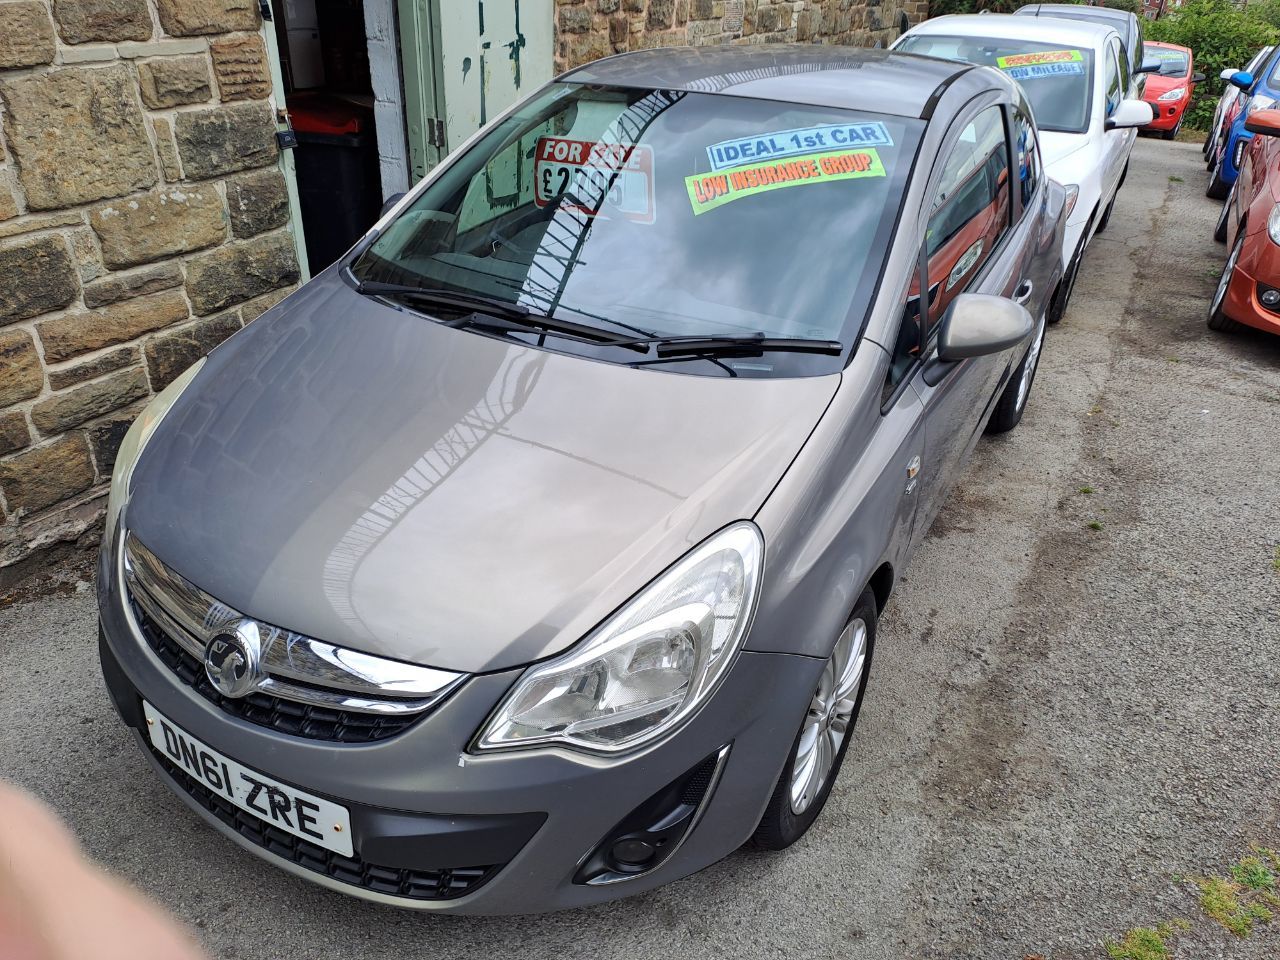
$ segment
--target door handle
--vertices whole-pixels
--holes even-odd
[[[1024,280],[1014,292],[1012,299],[1016,303],[1020,305],[1025,305],[1030,298],[1034,288],[1032,281],[1028,280]]]

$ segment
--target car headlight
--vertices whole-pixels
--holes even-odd
[[[1255,111],[1273,108],[1276,104],[1276,99],[1262,95],[1257,95],[1251,98],[1246,108],[1246,116],[1250,115]]]
[[[111,481],[106,514],[105,536],[113,540],[119,515],[128,500],[130,482],[133,470],[144,447],[176,400],[202,367],[205,361],[202,357],[156,395],[131,425],[118,450]]]
[[[1172,102],[1180,100],[1187,94],[1185,88],[1176,88],[1166,92],[1157,98],[1159,102]]]
[[[1079,195],[1080,188],[1078,184],[1066,184],[1064,187],[1066,193],[1065,206],[1065,217],[1070,217],[1076,205]]]
[[[1280,205],[1275,205],[1268,216],[1267,225],[1268,236],[1274,244],[1280,245]]]
[[[763,558],[763,540],[754,523],[738,522],[714,535],[661,575],[567,654],[531,668],[520,678],[475,742],[475,750],[483,751],[553,744],[595,753],[615,753],[649,743],[674,729],[713,693],[740,648],[756,603]]]

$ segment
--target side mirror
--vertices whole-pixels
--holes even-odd
[[[1135,72],[1139,74],[1159,72],[1163,63],[1159,58],[1153,57],[1146,57],[1142,62]]]
[[[1255,111],[1246,118],[1244,126],[1246,131],[1265,136],[1280,136],[1280,109],[1267,109]]]
[[[388,212],[391,209],[405,196],[405,192],[398,192],[387,198],[381,208],[379,217],[385,216]]]
[[[1154,115],[1151,105],[1145,101],[1139,100],[1127,99],[1122,101],[1115,111],[1105,122],[1105,129],[1110,130],[1145,126],[1153,121]]]
[[[1225,78],[1227,82],[1243,91],[1247,91],[1254,85],[1254,78],[1252,74],[1246,71],[1237,71]]]
[[[954,361],[998,353],[1013,348],[1030,336],[1034,327],[1031,315],[1023,306],[1003,297],[968,293],[957,295],[945,312],[940,325],[938,356],[941,361]]]
[[[1199,72],[1195,72],[1190,79],[1190,84],[1197,84],[1203,82],[1206,78],[1205,74]]]
[[[1240,71],[1234,68],[1226,68],[1220,72],[1219,77],[1221,80],[1229,82],[1234,75]]]

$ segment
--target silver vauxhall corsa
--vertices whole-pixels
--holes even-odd
[[[748,841],[775,850],[797,841],[817,818],[841,768],[865,690],[879,612],[981,432],[1013,428],[1026,406],[1061,265],[1063,190],[1043,175],[1029,108],[1015,84],[994,70],[898,53],[818,46],[653,50],[611,58],[569,72],[490,124],[396,206],[350,254],[189,369],[151,404],[125,438],[113,481],[99,580],[102,668],[117,709],[162,780],[209,824],[263,859],[336,890],[403,906],[476,913],[525,913],[591,904],[649,889],[706,867]]]

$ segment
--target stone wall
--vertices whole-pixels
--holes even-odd
[[[128,425],[150,395],[170,382],[185,367],[280,299],[299,279],[285,185],[278,170],[270,80],[256,0],[0,0],[0,526],[0,589],[16,572],[14,565],[47,545],[95,536],[116,451]]]
[[[903,15],[911,26],[927,18],[928,0],[556,0],[557,15],[556,72],[615,53],[661,46],[780,42],[834,43],[861,46],[886,46],[902,32]]]

